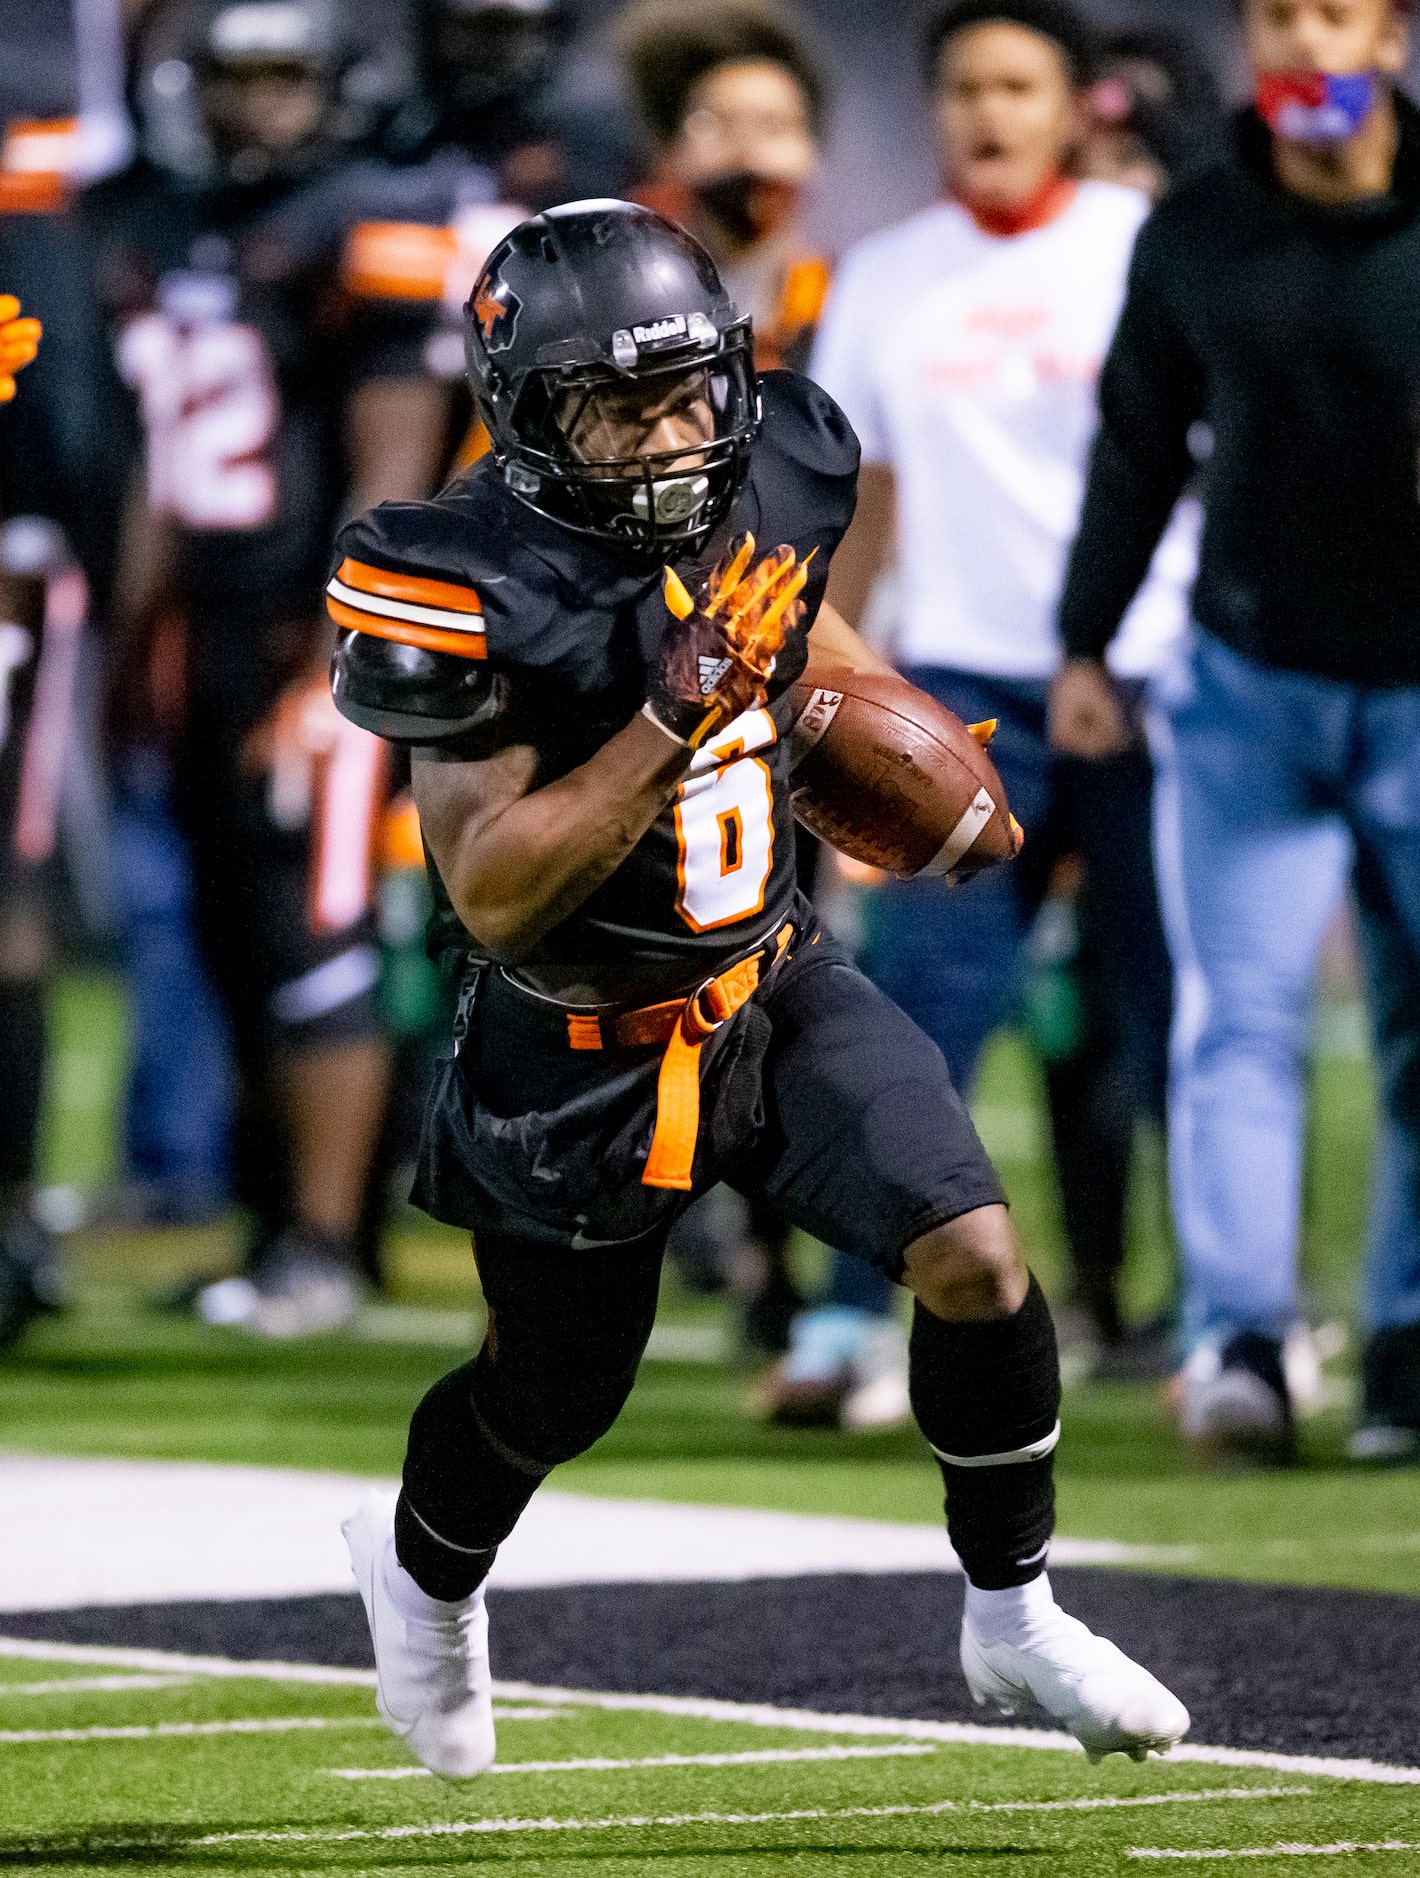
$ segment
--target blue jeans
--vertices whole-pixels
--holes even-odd
[[[1126,1195],[1135,1124],[1142,1117],[1163,1125],[1173,977],[1160,919],[1152,865],[1152,771],[1143,745],[1100,764],[1063,758],[1048,748],[1045,684],[914,666],[904,676],[969,721],[998,720],[991,752],[1028,841],[1019,859],[956,888],[931,879],[887,883],[866,898],[862,963],[869,975],[939,1045],[958,1088],[970,1093],[987,1040],[1016,1014],[1025,960],[1025,943],[1058,861],[1069,854],[1084,862],[1084,882],[1077,906],[1081,950],[1077,964],[1087,1010],[1086,1032],[1069,1058],[1047,1066],[1046,1081],[1058,1181],[1077,1297],[1098,1312],[1101,1330],[1117,1335],[1118,1274],[1124,1260]]]
[[[1184,1259],[1187,1326],[1194,1337],[1245,1329],[1281,1336],[1294,1312],[1304,1129],[1305,1070],[1317,949],[1354,863],[1383,1107],[1367,1249],[1366,1321],[1371,1330],[1420,1320],[1420,688],[1376,689],[1260,667],[1199,632],[1156,721],[1158,871],[1179,986],[1171,1078],[1170,1153],[1174,1211]]]
[[[1061,856],[1078,853],[1086,865],[1086,890],[1080,910],[1082,945],[1109,993],[1102,1017],[1129,1068],[1137,1109],[1162,1118],[1166,1044],[1173,990],[1151,866],[1150,766],[1142,749],[1100,764],[1062,758],[1047,744],[1047,685],[930,667],[908,667],[903,676],[968,721],[998,720],[991,753],[1027,842],[1018,860],[954,888],[934,879],[887,883],[868,898],[862,964],[872,978],[941,1047],[957,1087],[970,1094],[987,1040],[1015,1016],[1023,973],[1025,940]]]
[[[115,780],[112,826],[115,871],[121,897],[122,951],[131,1005],[133,1051],[126,1119],[128,1161],[134,1174],[158,1185],[177,1217],[199,1216],[223,1205],[228,1192],[233,1100],[231,1057],[223,1018],[197,951],[192,922],[190,876],[186,848],[173,815],[166,762],[154,752],[129,751],[120,762]]]

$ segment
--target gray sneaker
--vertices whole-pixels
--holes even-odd
[[[351,1263],[287,1234],[271,1250],[254,1279],[249,1313],[236,1320],[257,1335],[272,1340],[288,1340],[321,1334],[343,1327],[354,1318],[362,1298],[359,1278]]]
[[[1222,1344],[1207,1344],[1194,1352],[1183,1370],[1180,1422],[1183,1437],[1205,1458],[1219,1462],[1285,1464],[1295,1457],[1295,1431],[1283,1366],[1282,1342],[1251,1332],[1241,1332]]]

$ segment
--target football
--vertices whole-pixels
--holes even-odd
[[[971,728],[929,696],[897,675],[844,671],[826,674],[827,683],[798,682],[791,694],[797,710],[790,737],[792,798],[797,817],[810,831],[852,859],[907,877],[922,874],[961,880],[1014,856],[1021,842],[999,775],[985,748],[994,725]]]

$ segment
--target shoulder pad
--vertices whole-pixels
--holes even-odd
[[[448,520],[437,503],[384,504],[342,531],[337,546],[338,563],[326,589],[327,610],[337,626],[428,652],[447,654],[465,661],[484,661],[487,649],[481,598],[447,540]]]
[[[736,517],[765,543],[787,542],[809,566],[803,597],[807,622],[812,624],[826,591],[830,561],[852,520],[855,509],[860,452],[851,424],[830,396],[808,378],[792,372],[776,371],[760,375],[764,425],[752,452],[748,484]],[[776,683],[797,676],[786,668],[776,674]]]
[[[827,392],[805,375],[788,371],[770,371],[759,377],[764,419],[763,438],[775,452],[789,458],[806,471],[828,482],[853,482],[858,474],[861,452],[858,440],[846,415]]]
[[[357,725],[392,742],[416,746],[458,746],[472,759],[497,747],[496,729],[507,703],[507,680],[474,661],[353,630],[340,633],[331,668],[332,694],[340,712]]]
[[[507,488],[487,455],[430,501],[383,504],[342,530],[336,546],[336,571],[326,589],[327,610],[338,626],[470,660],[490,661],[502,670],[551,667],[587,659],[589,642],[609,633],[611,616],[623,598],[613,577],[593,566],[597,588],[595,608],[586,603],[583,543],[525,506]],[[627,588],[645,583],[641,574]]]

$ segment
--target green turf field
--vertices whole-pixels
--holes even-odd
[[[496,1703],[501,1754],[496,1772],[476,1782],[447,1783],[416,1771],[376,1718],[368,1677],[337,1671],[307,1682],[205,1672],[201,1660],[28,1645],[24,1656],[0,1655],[0,1865],[32,1871],[366,1873],[506,1865],[535,1874],[586,1860],[596,1873],[871,1873],[880,1878],[941,1869],[999,1870],[1073,1878],[1155,1869],[1167,1854],[1247,1854],[1246,1870],[1262,1874],[1348,1868],[1413,1872],[1420,1857],[1420,1787],[1335,1777],[1320,1764],[1236,1754],[1135,1765],[1115,1756],[1096,1769],[1059,1745],[1013,1748],[946,1724],[889,1722],[504,1686]]]
[[[372,1312],[363,1337],[330,1337],[296,1349],[266,1346],[154,1313],[148,1301],[159,1288],[193,1269],[219,1270],[233,1254],[232,1232],[78,1234],[71,1247],[76,1304],[67,1318],[40,1325],[0,1369],[0,1443],[52,1453],[170,1457],[337,1469],[388,1476],[398,1472],[408,1414],[424,1389],[471,1345],[477,1308],[470,1257],[458,1235],[430,1230],[408,1213],[392,1239],[395,1309]],[[1215,1575],[1420,1592],[1420,1511],[1413,1472],[1365,1474],[1343,1464],[1351,1376],[1344,1360],[1330,1381],[1337,1404],[1304,1427],[1306,1466],[1288,1474],[1201,1478],[1186,1465],[1155,1387],[1081,1386],[1068,1392],[1059,1466],[1061,1528],[1067,1535],[1170,1548],[1173,1568]],[[940,1477],[914,1433],[861,1437],[768,1430],[747,1413],[752,1377],[716,1352],[726,1320],[720,1306],[679,1297],[668,1289],[660,1336],[622,1421],[590,1455],[558,1473],[558,1484],[585,1492],[911,1520],[939,1518]],[[1329,1017],[1330,1046],[1319,1055],[1304,1266],[1316,1314],[1346,1318],[1352,1310],[1374,1110],[1369,1067],[1343,1008]],[[51,1179],[95,1186],[111,1173],[122,1013],[103,981],[70,981],[62,995],[47,1152]],[[1030,1060],[1011,1038],[991,1055],[977,1112],[1009,1187],[1018,1227],[1048,1285],[1060,1281],[1059,1238]],[[1134,1309],[1154,1309],[1170,1283],[1160,1170],[1145,1160],[1135,1200]]]
[[[1420,1871],[1420,1785],[1339,1776],[1328,1764],[1190,1749],[1168,1763],[1088,1765],[1080,1754],[942,1723],[857,1721],[655,1698],[605,1698],[521,1687],[499,1694],[500,1772],[455,1786],[416,1773],[377,1720],[364,1672],[225,1673],[206,1660],[0,1641],[0,1865],[29,1871],[375,1873],[506,1862],[534,1872],[585,1859],[598,1874],[910,1873],[978,1867],[1064,1877],[1240,1861],[1247,1872]],[[68,1242],[74,1302],[0,1365],[0,1446],[53,1454],[173,1457],[394,1475],[410,1410],[426,1386],[473,1348],[480,1316],[467,1247],[405,1214],[391,1236],[391,1301],[373,1307],[354,1332],[283,1348],[158,1313],[154,1295],[190,1272],[223,1270],[237,1243],[230,1227],[167,1233],[84,1230]],[[1365,1475],[1342,1464],[1352,1365],[1343,1357],[1329,1379],[1332,1406],[1305,1426],[1306,1465],[1290,1474],[1203,1477],[1187,1468],[1156,1387],[1079,1385],[1068,1391],[1059,1470],[1062,1532],[1162,1547],[1159,1564],[1206,1575],[1420,1591],[1420,1516],[1413,1473]],[[939,1519],[940,1477],[915,1434],[847,1437],[766,1429],[748,1412],[753,1375],[735,1361],[723,1309],[669,1286],[652,1350],[619,1426],[556,1483],[582,1492],[914,1520]],[[1333,1022],[1334,1045],[1319,1056],[1305,1251],[1307,1294],[1317,1317],[1351,1316],[1374,1110],[1370,1076],[1352,1024]],[[52,1187],[93,1194],[115,1177],[123,1026],[121,1005],[102,980],[70,980],[61,988],[44,1163]],[[1010,1038],[992,1055],[977,1108],[1035,1267],[1059,1290],[1059,1235],[1030,1061]],[[1166,1298],[1171,1277],[1160,1169],[1144,1158],[1135,1200],[1131,1307],[1142,1315]]]

